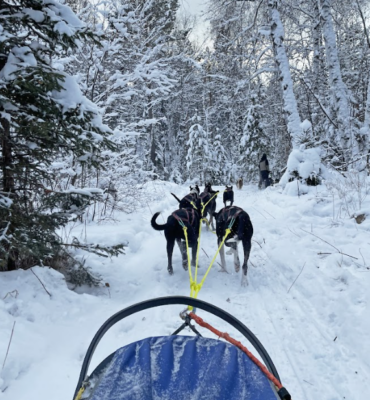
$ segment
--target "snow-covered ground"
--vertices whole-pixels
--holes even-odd
[[[219,267],[216,263],[198,297],[224,309],[245,323],[263,343],[273,360],[285,385],[296,400],[368,400],[370,395],[370,215],[360,226],[340,208],[339,200],[324,187],[314,188],[304,196],[285,195],[280,188],[269,188],[262,192],[250,185],[235,193],[235,204],[249,212],[254,228],[254,234],[248,274],[249,287],[241,287],[241,275],[232,270],[232,256],[227,256],[229,274],[218,272]],[[0,274],[0,369],[4,362],[13,326],[14,332],[5,364],[0,374],[0,400],[61,400],[72,399],[84,355],[93,336],[103,322],[120,309],[142,300],[169,295],[189,295],[188,272],[182,270],[180,252],[176,246],[174,252],[174,276],[168,276],[164,234],[151,229],[150,218],[154,212],[161,211],[160,224],[178,206],[170,191],[180,196],[187,194],[188,187],[167,183],[151,184],[146,187],[152,198],[140,212],[128,215],[115,214],[115,222],[76,227],[74,233],[91,241],[107,244],[126,240],[130,242],[125,255],[110,260],[88,255],[87,264],[101,274],[110,287],[75,292],[68,289],[62,275],[51,269],[34,267],[34,271],[50,293],[50,298],[32,271],[19,271]],[[123,345],[145,337],[171,334],[181,323],[178,314],[183,306],[171,306],[137,314],[119,323],[107,333],[97,349],[91,367],[95,366],[106,356]],[[200,261],[201,277],[217,249],[215,236],[203,227]],[[199,315],[222,331],[226,331],[239,340],[242,336],[220,320],[200,311]],[[368,197],[363,204],[366,210],[370,203]],[[219,199],[217,209],[222,207]]]

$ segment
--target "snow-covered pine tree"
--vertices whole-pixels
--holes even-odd
[[[249,105],[242,137],[240,141],[240,154],[239,165],[240,175],[249,181],[258,179],[258,164],[262,154],[266,153],[269,159],[270,155],[271,143],[265,135],[261,125],[261,111],[262,107],[259,103],[258,105],[256,96],[252,94],[250,106]]]
[[[0,269],[7,270],[29,267],[36,264],[49,263],[63,251],[68,244],[101,254],[107,249],[112,255],[122,251],[122,245],[108,249],[79,243],[63,243],[56,230],[68,223],[70,219],[82,213],[97,192],[93,190],[69,190],[60,193],[51,190],[55,176],[50,166],[56,157],[72,157],[74,162],[90,168],[98,168],[102,160],[101,154],[104,149],[115,149],[109,138],[110,129],[103,125],[98,108],[83,96],[74,78],[54,66],[53,59],[65,55],[67,50],[76,47],[77,41],[91,34],[69,8],[56,0],[20,0],[16,1],[1,1],[0,6],[0,131],[2,146],[0,196]]]
[[[194,27],[195,19],[193,16],[186,14],[180,14],[179,18],[176,22],[174,29],[171,35],[173,39],[168,44],[168,63],[176,78],[176,82],[173,82],[173,88],[169,97],[163,103],[163,107],[167,124],[163,138],[165,149],[165,154],[166,168],[168,171],[168,179],[177,183],[187,180],[188,176],[188,171],[186,167],[187,145],[188,132],[191,125],[190,116],[194,115],[196,109],[201,109],[201,96],[203,84],[202,78],[200,73],[201,65],[195,61],[196,54],[196,50],[188,38],[188,36]]]
[[[189,179],[197,182],[200,184],[205,184],[211,178],[209,169],[210,155],[207,131],[203,127],[201,123],[203,119],[196,113],[191,119],[192,123],[193,123],[189,130],[189,139],[187,143],[188,148],[187,157],[187,168],[189,172]]]
[[[246,110],[246,104],[249,93],[248,71],[250,57],[247,56],[249,39],[243,33],[247,26],[251,15],[249,5],[239,3],[235,1],[226,4],[220,0],[209,3],[209,13],[211,25],[211,34],[214,41],[214,52],[205,55],[203,64],[205,71],[205,87],[207,103],[205,107],[208,111],[209,118],[213,126],[213,131],[217,130],[220,135],[221,143],[226,153],[226,159],[223,168],[224,177],[222,184],[228,184],[234,182],[239,176],[237,164],[239,156],[239,143],[243,130],[243,121]]]
[[[226,152],[222,143],[222,138],[221,134],[217,132],[214,138],[213,142],[210,143],[211,161],[209,165],[210,174],[210,178],[211,182],[215,185],[223,185],[226,183],[230,182],[230,175],[227,173],[230,172]]]
[[[163,143],[163,131],[166,127],[163,104],[170,95],[175,81],[173,75],[168,66],[168,44],[171,40],[171,35],[178,6],[178,0],[163,0],[159,1],[145,0],[136,1],[126,0],[114,11],[110,18],[111,24],[111,32],[116,29],[117,44],[122,50],[116,52],[115,61],[115,68],[110,78],[110,94],[108,98],[108,113],[119,116],[119,123],[124,127],[124,131],[137,134],[136,153],[143,161],[142,167],[153,177],[163,178],[165,163],[165,143]]]

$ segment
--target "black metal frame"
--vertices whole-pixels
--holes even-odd
[[[241,333],[252,345],[261,357],[269,371],[274,375],[276,379],[280,381],[280,378],[271,358],[261,343],[253,333],[243,324],[229,313],[209,303],[196,299],[184,296],[171,296],[147,300],[128,307],[116,313],[105,322],[98,331],[91,342],[84,359],[81,370],[75,393],[73,398],[75,398],[87,376],[88,369],[93,355],[98,344],[106,332],[114,325],[121,320],[131,315],[141,311],[161,306],[170,305],[177,305],[181,304],[198,308],[208,312],[218,317],[231,325]]]

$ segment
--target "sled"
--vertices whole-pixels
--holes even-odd
[[[253,333],[232,315],[213,305],[194,298],[179,296],[173,296],[153,299],[136,304],[120,311],[107,320],[95,335],[86,353],[73,399],[78,400],[230,400],[290,400],[291,398],[287,390],[281,385],[278,373],[268,353]],[[211,313],[234,327],[245,337],[258,353],[264,364],[240,349],[241,343],[234,340],[234,344],[216,339],[203,337],[192,323],[193,319],[204,327],[210,327],[194,312],[189,313],[187,309],[180,314],[184,322],[171,336],[150,337],[127,345],[117,350],[102,361],[89,376],[87,373],[91,359],[100,340],[111,327],[124,318],[141,311],[156,307],[177,304],[185,305]],[[194,332],[196,336],[181,336],[177,334],[187,326]],[[211,327],[216,334],[229,340],[229,335],[222,333]]]

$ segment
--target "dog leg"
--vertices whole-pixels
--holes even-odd
[[[234,251],[232,245],[234,243],[232,243],[225,241],[225,246],[230,247],[229,250],[226,251],[226,255],[230,255],[234,253]]]
[[[192,256],[191,265],[194,266],[196,265],[196,260],[197,246],[195,243],[192,248]]]
[[[173,251],[174,247],[174,240],[167,240],[167,249],[168,261],[168,265],[167,269],[170,275],[174,274],[173,273],[172,260]]]
[[[246,275],[242,274],[241,285],[243,287],[247,287],[249,284],[248,279]]]
[[[180,249],[180,250],[182,257],[182,265],[185,271],[186,270],[187,272],[188,268],[187,253],[186,247],[186,243],[182,241],[180,240],[182,239],[176,239],[176,241]]]
[[[225,246],[230,247],[230,249],[225,253],[228,255],[234,254],[235,247],[234,245],[238,243],[238,239],[237,236],[232,237],[234,238],[230,238],[225,241]]]
[[[232,247],[234,255],[234,267],[236,272],[239,272],[240,268],[240,260],[238,255],[237,244],[239,243],[235,242],[237,243],[232,243]]]
[[[213,231],[215,231],[215,229],[213,221],[213,213],[211,213],[209,223],[211,226]]]
[[[226,266],[225,256],[224,245],[222,245],[222,246],[219,253],[220,253],[221,263],[221,271],[224,272],[228,272]],[[218,245],[219,247],[223,239],[218,238]]]
[[[242,282],[242,286],[244,286],[248,285],[247,276],[248,266],[248,262],[250,254],[251,248],[251,238],[244,238],[242,242],[243,244],[244,256],[244,260],[242,268],[243,272]]]

